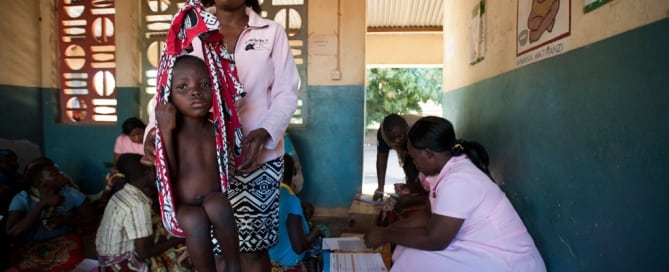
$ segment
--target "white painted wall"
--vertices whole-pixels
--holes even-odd
[[[309,43],[308,52],[308,85],[362,85],[365,78],[365,24],[365,1],[353,0],[310,0],[308,4],[309,13],[308,37]],[[341,79],[337,80],[331,79],[334,71],[340,71]],[[338,19],[338,13],[342,15]]]
[[[465,1],[444,1],[444,91],[452,90],[516,69],[516,26],[517,0],[486,0],[486,6],[487,23],[485,60],[474,65],[469,65],[469,57],[470,37],[469,28],[472,10],[478,0],[469,0]],[[571,34],[567,41],[569,50],[585,46],[612,36],[668,17],[669,13],[669,0],[648,0],[636,1],[614,0],[588,13],[583,13],[583,0],[571,0]]]
[[[441,65],[443,62],[443,37],[442,32],[368,32],[366,35],[366,48],[365,57],[367,65],[376,66],[383,65],[394,66],[417,65]]]

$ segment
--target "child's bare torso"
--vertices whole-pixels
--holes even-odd
[[[218,173],[218,165],[216,157],[216,147],[214,135],[213,125],[206,130],[194,131],[180,131],[176,136],[176,145],[178,172],[178,176],[175,184],[176,198],[179,203],[186,203],[194,205],[199,205],[207,195],[213,192],[221,192],[221,185]]]

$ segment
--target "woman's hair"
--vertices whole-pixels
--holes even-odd
[[[261,12],[261,8],[258,0],[245,0],[244,2],[245,6],[251,7],[256,13],[260,14]],[[201,3],[202,3],[204,7],[209,7],[214,5],[215,4],[215,0],[202,0]]]
[[[28,171],[33,167],[40,164],[55,164],[55,162],[51,159],[47,157],[43,156],[41,156],[27,163],[24,168],[24,175],[27,175]],[[28,181],[27,178],[26,181]]]
[[[42,160],[30,166],[30,168],[26,170],[25,176],[25,180],[31,185],[36,185],[43,171],[47,168],[54,165],[53,162],[46,160]]]
[[[409,141],[414,148],[419,149],[429,149],[435,152],[449,152],[451,156],[458,156],[464,153],[477,167],[487,175],[490,176],[488,165],[489,165],[489,156],[485,149],[480,143],[472,141],[466,141],[455,138],[455,134],[453,126],[450,121],[440,117],[428,116],[420,119],[413,125],[409,131],[408,136]]]
[[[146,124],[142,121],[136,117],[132,117],[125,120],[122,125],[122,133],[126,135],[130,134],[131,131],[137,128],[139,128],[143,130],[146,128]]]

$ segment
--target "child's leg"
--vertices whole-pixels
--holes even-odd
[[[183,204],[179,206],[179,207],[176,213],[177,220],[184,231],[186,238],[186,244],[189,255],[195,267],[199,271],[215,271],[216,269],[210,236],[211,225],[205,211],[202,207]]]
[[[210,221],[214,228],[214,234],[222,248],[222,252],[225,262],[226,271],[239,271],[241,268],[241,262],[239,254],[239,243],[235,220],[231,205],[226,194],[222,193],[212,193],[207,195],[202,204],[208,216]]]

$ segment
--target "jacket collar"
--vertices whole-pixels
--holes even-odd
[[[245,10],[246,13],[249,18],[248,23],[247,23],[249,27],[256,28],[261,28],[269,26],[268,22],[249,7],[246,7]]]

